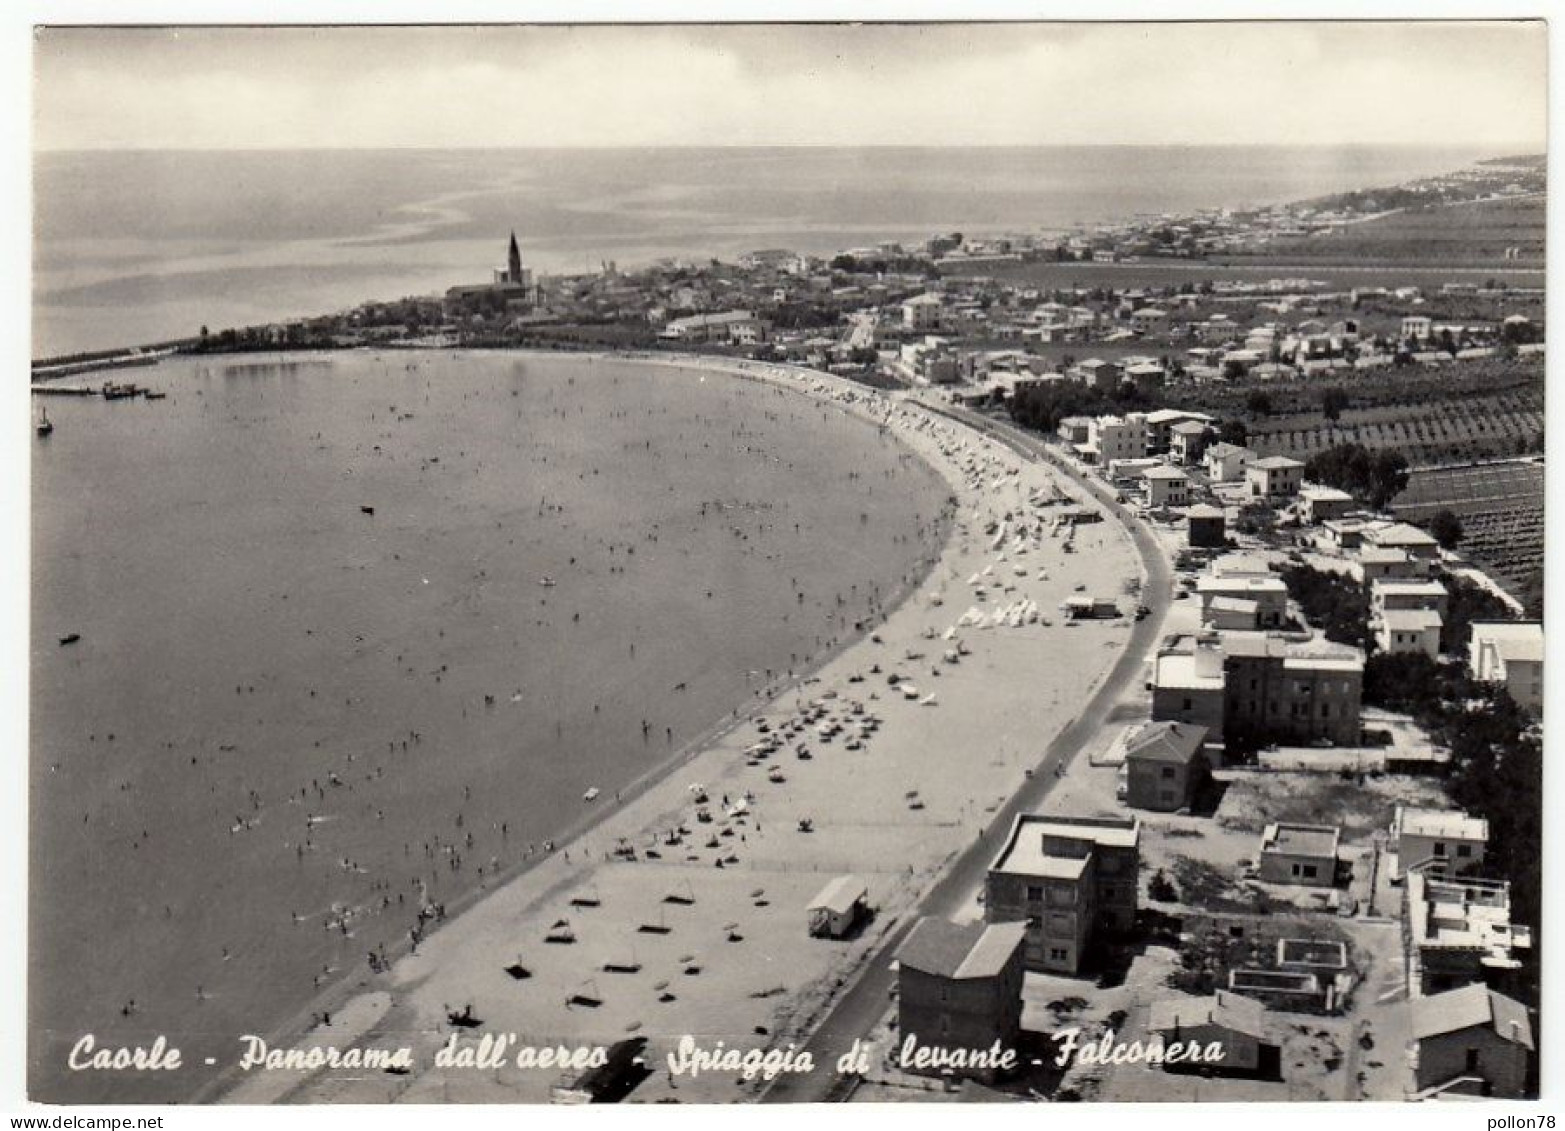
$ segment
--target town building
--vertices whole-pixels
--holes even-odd
[[[1356,559],[1360,578],[1366,583],[1372,583],[1378,580],[1411,580],[1426,576],[1428,567],[1426,562],[1414,558],[1404,550],[1374,547],[1360,549]]]
[[[1199,425],[1203,431],[1211,425],[1213,419],[1206,414],[1188,410],[1167,408],[1154,410],[1145,414],[1148,452],[1154,454],[1163,454],[1171,450],[1176,428],[1182,424]]]
[[[1226,741],[1274,742],[1298,745],[1326,742],[1339,746],[1356,746],[1359,742],[1364,656],[1358,649],[1323,641],[1296,642],[1263,632],[1230,632],[1223,635],[1225,698],[1223,733]]]
[[[1131,808],[1168,812],[1193,808],[1210,775],[1210,765],[1205,750],[1208,734],[1205,728],[1185,723],[1163,721],[1147,723],[1129,742],[1125,751],[1127,782],[1126,802]]]
[[[1225,442],[1221,442],[1207,449],[1203,457],[1206,473],[1209,480],[1216,483],[1233,482],[1245,478],[1248,466],[1254,455],[1248,448]]]
[[[958,923],[927,916],[916,923],[896,952],[898,1031],[901,1040],[915,1039],[919,1048],[968,1052],[1015,1049],[1021,1028],[1027,925],[1021,921],[998,923]],[[975,1068],[921,1068],[909,1065],[907,1071],[976,1078],[992,1084],[999,1074],[987,1059]]]
[[[1272,883],[1333,888],[1335,883],[1337,856],[1341,831],[1335,826],[1282,823],[1271,823],[1264,830],[1260,848],[1258,869],[1260,880]]]
[[[1437,540],[1419,528],[1403,522],[1380,522],[1367,524],[1363,531],[1363,541],[1366,546],[1402,550],[1414,558],[1425,561],[1437,561],[1441,555]]]
[[[1194,642],[1190,647],[1160,651],[1153,661],[1151,682],[1153,698],[1151,718],[1156,721],[1174,721],[1205,729],[1211,741],[1221,741],[1225,735],[1226,685],[1222,644],[1214,637]]]
[[[1293,499],[1301,490],[1304,464],[1288,457],[1272,456],[1252,461],[1245,470],[1249,496],[1276,501]]]
[[[1210,434],[1208,426],[1200,421],[1186,420],[1172,425],[1169,452],[1173,460],[1182,465],[1199,464]]]
[[[1512,923],[1508,882],[1467,877],[1444,879],[1433,868],[1413,866],[1404,869],[1404,911],[1403,922],[1407,983],[1413,995],[1437,993],[1472,983],[1500,981],[1523,965],[1515,952],[1532,947],[1530,928]]]
[[[1288,618],[1288,595],[1286,585],[1280,576],[1268,573],[1264,576],[1202,576],[1197,579],[1196,592],[1201,602],[1202,626],[1216,628],[1263,629],[1283,626]],[[1247,623],[1235,622],[1233,614],[1239,607],[1233,602],[1245,602],[1252,614]],[[1213,607],[1217,600],[1224,600],[1223,615],[1220,619]],[[1222,618],[1223,624],[1215,623]]]
[[[1402,318],[1400,326],[1400,337],[1404,340],[1416,342],[1422,342],[1431,338],[1433,325],[1431,317],[1417,315],[1410,315]]]
[[[1299,516],[1307,524],[1316,525],[1331,519],[1340,519],[1356,508],[1356,501],[1349,493],[1335,488],[1311,485],[1300,490]]]
[[[1133,928],[1137,911],[1140,825],[1136,819],[1066,817],[1024,813],[1015,819],[1007,840],[988,873],[985,891],[985,916],[990,923],[1022,920],[1027,924],[1026,967],[1073,975],[1082,971],[1091,941],[1101,936],[1128,932]]]
[[[1374,637],[1378,650],[1387,655],[1420,653],[1434,659],[1439,657],[1443,619],[1440,613],[1429,609],[1391,609],[1377,615],[1372,623]]]
[[[1193,548],[1220,548],[1226,545],[1226,516],[1222,508],[1204,504],[1199,504],[1187,510],[1187,544]]]
[[[1543,625],[1537,622],[1472,622],[1468,659],[1469,674],[1478,682],[1504,685],[1509,695],[1517,704],[1541,717],[1544,705],[1543,665],[1544,659]]]
[[[1147,503],[1150,508],[1183,507],[1189,503],[1190,479],[1184,472],[1175,467],[1162,465],[1149,469],[1144,476],[1147,493]]]
[[[1266,1009],[1262,1002],[1229,991],[1217,990],[1214,994],[1203,997],[1162,1000],[1151,1004],[1148,1022],[1148,1033],[1161,1037],[1166,1048],[1177,1042],[1198,1044],[1203,1047],[1214,1044],[1222,1050],[1221,1062],[1185,1065],[1179,1062],[1164,1062],[1165,1071],[1201,1070],[1227,1074],[1249,1075],[1259,1073],[1267,1054],[1275,1059],[1276,1047],[1267,1042]]]
[[[1393,860],[1390,873],[1394,881],[1409,869],[1419,868],[1431,875],[1460,875],[1473,870],[1482,863],[1489,835],[1488,821],[1459,810],[1444,810],[1399,805],[1395,809],[1390,831]]]
[[[725,343],[730,344],[755,344],[765,341],[768,327],[765,321],[744,310],[737,310],[716,313],[700,314],[669,320],[658,334],[662,340],[691,344]]]
[[[1532,1094],[1532,1062],[1536,1049],[1532,1019],[1525,1005],[1484,985],[1475,984],[1414,999],[1410,1005],[1411,1038],[1409,1051],[1416,1096],[1457,1095],[1512,1099],[1526,1098]]]
[[[944,307],[940,296],[925,293],[908,300],[901,305],[902,324],[905,330],[915,333],[925,333],[941,330],[944,319]]]
[[[1125,417],[1105,416],[1094,418],[1089,430],[1088,445],[1091,461],[1105,468],[1117,460],[1140,459],[1147,457],[1145,416],[1133,413]]]

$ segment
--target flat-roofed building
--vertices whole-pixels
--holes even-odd
[[[1090,818],[1022,814],[1016,818],[1005,844],[988,872],[985,891],[985,917],[988,922],[1026,921],[1027,929],[1026,964],[1028,968],[1075,975],[1082,969],[1091,940],[1103,933],[1126,933],[1134,927],[1137,909],[1140,825],[1135,818]]]
[[[1543,625],[1537,622],[1472,622],[1468,660],[1469,671],[1473,679],[1486,683],[1503,684],[1510,696],[1517,704],[1541,717],[1544,697],[1543,673],[1544,651]]]
[[[1374,639],[1379,650],[1387,655],[1421,653],[1433,659],[1439,657],[1441,633],[1444,621],[1440,613],[1430,609],[1391,609],[1378,614],[1373,623]]]
[[[1241,740],[1303,744],[1325,741],[1340,746],[1353,746],[1359,743],[1364,657],[1358,649],[1323,641],[1296,642],[1261,632],[1230,632],[1223,636],[1225,687],[1224,738],[1228,741]]]
[[[1340,831],[1336,826],[1297,824],[1280,822],[1267,825],[1262,837],[1258,869],[1261,880],[1272,883],[1325,887],[1334,887]]]
[[[1409,869],[1422,867],[1427,873],[1460,875],[1472,870],[1482,863],[1489,835],[1488,820],[1459,811],[1397,805],[1390,830],[1394,859],[1391,869],[1392,878],[1396,879]]]
[[[1531,929],[1511,922],[1509,883],[1465,877],[1447,879],[1416,866],[1404,871],[1404,926],[1407,982],[1411,994],[1433,994],[1473,983],[1498,981],[1522,966],[1515,952],[1532,948]]]
[[[1264,576],[1204,576],[1197,579],[1196,591],[1201,602],[1203,626],[1260,629],[1283,626],[1287,619],[1287,586],[1280,576],[1269,573]],[[1255,603],[1255,618],[1250,624],[1214,624],[1213,602],[1221,598],[1235,599]]]
[[[1224,734],[1225,689],[1224,658],[1220,644],[1214,640],[1194,642],[1187,650],[1161,650],[1152,662],[1152,720],[1157,721],[1173,721],[1203,728],[1212,742],[1221,742]]]
[[[1130,414],[1126,417],[1106,416],[1094,418],[1087,443],[1094,453],[1094,462],[1106,468],[1115,461],[1147,458],[1145,418],[1139,414]]]
[[[1021,1024],[1027,924],[1023,921],[958,923],[927,916],[916,923],[896,952],[898,1033],[901,1040],[915,1039],[918,1047],[956,1053],[989,1053],[997,1046],[1002,1050],[1016,1050]],[[1001,1074],[991,1058],[967,1058],[974,1065],[955,1069],[908,1067],[908,1071],[940,1075],[965,1076],[993,1083]]]

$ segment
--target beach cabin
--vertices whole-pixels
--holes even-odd
[[[852,875],[844,875],[829,882],[810,903],[807,910],[809,935],[818,938],[843,938],[852,930],[862,916],[868,914],[867,889],[862,880]]]

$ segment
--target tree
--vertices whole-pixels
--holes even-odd
[[[1272,401],[1268,393],[1262,390],[1254,390],[1249,395],[1246,401],[1247,410],[1253,415],[1263,417],[1269,416],[1274,410]]]
[[[1360,445],[1349,443],[1335,446],[1311,457],[1306,463],[1305,477],[1311,481],[1343,490],[1366,502],[1375,509],[1382,509],[1406,487],[1409,476],[1406,458],[1393,449],[1371,452]]]
[[[1242,447],[1247,443],[1248,435],[1247,427],[1243,420],[1237,419],[1229,419],[1221,422],[1218,431],[1220,441]]]
[[[1459,517],[1449,509],[1441,509],[1431,519],[1428,526],[1429,532],[1444,549],[1452,550],[1463,540],[1464,531]]]
[[[1343,410],[1350,406],[1350,397],[1344,389],[1333,386],[1323,390],[1321,396],[1323,414],[1330,421],[1334,422],[1338,420]]]

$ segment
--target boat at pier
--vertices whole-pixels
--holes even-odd
[[[42,417],[36,428],[38,437],[47,437],[52,435],[55,426],[48,418],[46,408],[42,413]]]

